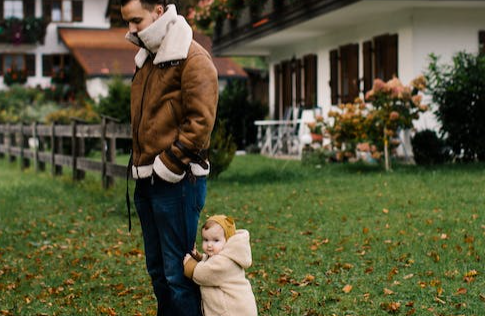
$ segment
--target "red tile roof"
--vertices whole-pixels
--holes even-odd
[[[126,28],[96,29],[66,28],[59,28],[58,31],[61,39],[81,66],[88,77],[102,76],[120,74],[118,75],[131,76],[135,69],[134,58],[139,48],[125,40]],[[213,57],[214,63],[218,71],[219,77],[247,77],[246,72],[236,63],[229,58]],[[210,38],[200,33],[194,32],[194,39],[198,42],[212,55],[212,43]]]

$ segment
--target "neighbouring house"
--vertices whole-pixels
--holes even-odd
[[[118,27],[122,24],[119,8],[112,0],[2,0],[0,6],[0,74],[3,78],[0,82],[0,89],[8,88],[6,81],[10,80],[32,87],[50,87],[54,83],[68,83],[77,93],[80,89],[96,100],[107,94],[109,78],[116,75],[130,80],[135,71],[134,56],[139,48],[125,40],[126,27]],[[221,87],[231,78],[247,78],[247,73],[237,64],[227,57],[214,57],[214,62],[218,71]],[[198,41],[211,53],[211,38],[195,32],[193,37]]]
[[[238,19],[221,21],[216,27],[213,42],[213,50],[216,55],[241,56],[253,55],[266,56],[269,63],[269,102],[271,117],[275,120],[285,120],[290,109],[317,109],[325,116],[334,105],[352,101],[370,89],[375,78],[387,80],[397,75],[405,85],[426,70],[430,52],[442,57],[440,61],[449,63],[453,55],[460,51],[476,52],[485,50],[485,1],[417,0],[411,1],[389,0],[269,0],[258,8],[244,8]],[[418,129],[437,128],[437,121],[431,113],[426,113],[414,124]],[[408,154],[409,142],[405,142]]]
[[[13,78],[14,82],[23,83],[28,86],[50,87],[52,82],[67,82],[72,80],[79,84],[83,85],[78,76],[71,75],[79,71],[79,66],[58,35],[58,30],[64,27],[74,28],[85,28],[106,29],[110,27],[109,20],[105,15],[108,0],[89,1],[75,0],[4,0],[0,2],[1,31],[0,36],[0,74],[3,78],[0,82],[0,89],[6,89],[6,83]]]

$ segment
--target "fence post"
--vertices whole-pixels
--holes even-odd
[[[101,145],[102,143],[102,174],[103,188],[108,188],[114,184],[114,176],[107,176],[107,163],[114,163],[116,156],[116,140],[115,136],[112,136],[108,146],[107,139],[107,133],[108,123],[110,126],[115,122],[120,122],[117,119],[112,117],[103,115],[102,118]]]
[[[38,151],[39,143],[37,136],[37,122],[33,122],[32,125],[32,136],[33,142],[31,145],[29,142],[29,147],[34,147],[32,148],[33,152],[33,158],[34,168],[37,173],[39,170],[39,153]]]
[[[77,124],[76,120],[71,120],[71,146],[72,166],[72,177],[74,181],[78,180],[77,173],[77,153],[76,134]]]
[[[29,161],[25,156],[26,143],[25,138],[26,140],[26,135],[24,135],[24,124],[22,123],[20,123],[20,139],[19,137],[20,143],[20,164],[21,170],[22,170],[26,169],[29,165]]]
[[[56,140],[55,130],[56,122],[53,122],[51,128],[51,171],[53,176],[59,175],[62,174],[62,166],[56,166],[55,157],[56,152],[56,148],[59,148],[57,138]],[[62,147],[62,142],[61,144],[61,149]]]
[[[9,123],[7,123],[7,131],[6,135],[7,139],[7,151],[9,159],[9,162],[13,163],[16,159],[15,155],[12,152],[12,147],[14,147],[15,143],[15,134],[12,134],[11,131],[11,124]]]

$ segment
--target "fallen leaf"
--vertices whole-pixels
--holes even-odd
[[[463,295],[467,293],[467,289],[465,288],[459,288],[455,294],[458,295]]]
[[[344,293],[348,293],[351,292],[353,287],[351,287],[353,286],[348,284],[344,286],[342,290]]]
[[[389,289],[385,288],[384,289],[384,295],[393,295],[394,293],[395,292]]]

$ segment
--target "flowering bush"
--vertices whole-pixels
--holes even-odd
[[[10,86],[14,84],[24,84],[27,80],[27,71],[24,69],[18,70],[20,69],[12,68],[8,68],[4,75],[4,83],[8,86]]]
[[[234,19],[238,16],[240,11],[245,5],[245,0],[200,0],[194,10],[192,15],[188,18],[196,25],[196,27],[202,30],[207,30],[214,27],[216,22],[217,23],[225,19]]]
[[[429,107],[421,103],[423,98],[420,94],[426,87],[426,81],[422,75],[413,80],[409,86],[404,86],[398,78],[394,78],[386,82],[376,78],[372,89],[365,94],[365,102],[357,98],[353,104],[340,105],[338,111],[329,111],[329,117],[333,118],[332,124],[327,124],[327,128],[331,136],[332,143],[338,153],[337,160],[343,160],[355,157],[357,151],[370,153],[374,159],[380,159],[383,153],[386,159],[386,169],[388,169],[388,152],[396,148],[400,143],[398,130],[412,128],[412,121],[419,118],[419,113],[427,111]]]

